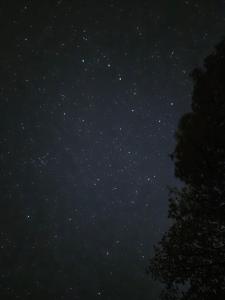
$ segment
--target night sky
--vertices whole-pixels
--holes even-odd
[[[168,187],[180,184],[174,176],[174,167],[170,157],[175,145],[174,134],[180,117],[190,109],[192,85],[189,75],[193,68],[200,65],[205,57],[220,40],[225,31],[225,2],[218,0],[183,1],[179,0],[135,1],[1,1],[0,6],[0,114],[0,164],[1,168],[0,229],[0,299],[62,299],[157,300],[160,287],[145,271],[154,246],[168,227],[167,211],[168,207]]]

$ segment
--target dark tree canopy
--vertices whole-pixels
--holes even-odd
[[[185,183],[184,188],[171,190],[169,216],[172,220],[172,226],[155,249],[155,254],[150,263],[150,270],[153,276],[166,284],[166,288],[162,295],[162,299],[225,299],[225,39],[216,48],[214,52],[205,59],[204,69],[195,69],[192,73],[194,84],[191,112],[183,116],[179,124],[176,135],[177,144],[172,157],[175,163],[175,175]]]

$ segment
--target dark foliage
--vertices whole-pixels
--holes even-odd
[[[165,283],[166,287],[162,295],[162,299],[225,299],[225,40],[218,45],[213,53],[205,59],[204,68],[194,70],[192,74],[194,85],[192,104],[192,112],[184,115],[181,120],[176,134],[177,144],[172,157],[175,163],[175,175],[185,183],[184,188],[171,190],[169,216],[172,220],[172,226],[155,249],[155,256],[151,259],[149,270],[155,278]]]

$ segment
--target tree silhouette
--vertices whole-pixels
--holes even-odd
[[[149,270],[155,278],[165,283],[166,287],[162,294],[162,299],[225,299],[225,39],[215,49],[213,53],[206,58],[202,69],[196,69],[191,73],[194,83],[192,102],[192,111],[181,118],[176,134],[177,143],[172,158],[175,164],[175,175],[184,182],[184,188],[171,190],[169,202],[169,216],[172,220],[172,225],[159,244],[155,249],[155,254],[150,263]]]

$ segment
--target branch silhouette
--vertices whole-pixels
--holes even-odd
[[[216,47],[214,52],[205,59],[203,68],[194,70],[191,75],[194,83],[192,102],[192,111],[184,115],[180,120],[176,134],[176,147],[172,156],[175,166],[175,175],[184,182],[184,187],[177,189],[171,189],[169,201],[169,217],[172,221],[172,225],[155,248],[154,257],[150,260],[149,271],[154,278],[163,282],[166,286],[162,293],[162,299],[215,299],[219,300],[225,299],[225,39]]]

